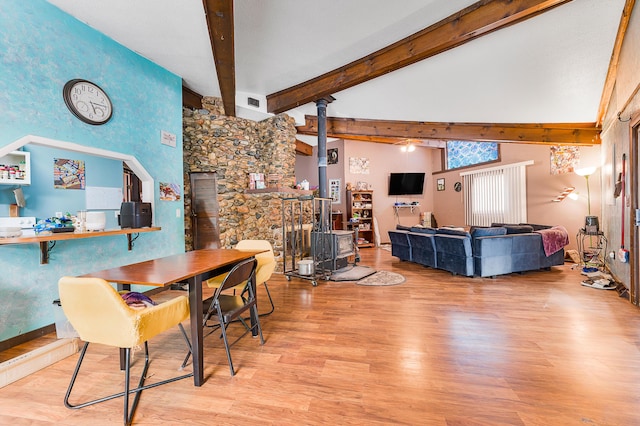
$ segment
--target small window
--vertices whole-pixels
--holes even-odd
[[[459,141],[448,141],[446,145],[446,169],[448,170],[477,165],[496,161],[500,159],[499,150],[499,144],[496,142],[481,142]]]

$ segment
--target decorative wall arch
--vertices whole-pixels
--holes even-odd
[[[153,212],[155,209],[154,201],[155,197],[155,189],[154,180],[151,176],[136,158],[130,155],[98,148],[91,147],[71,142],[63,141],[32,135],[27,135],[19,139],[0,148],[0,157],[4,156],[23,147],[28,144],[32,144],[44,146],[76,152],[80,152],[114,160],[121,160],[140,178],[142,185],[142,201],[151,203]]]

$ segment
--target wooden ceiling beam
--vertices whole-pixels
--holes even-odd
[[[528,123],[524,124],[504,123],[444,123],[359,119],[327,117],[327,136],[345,139],[369,140],[374,142],[391,143],[408,139],[433,140],[452,140],[520,143],[588,145],[595,145],[600,144],[600,134],[601,128],[594,123]],[[306,115],[306,125],[297,127],[298,134],[317,134],[318,117]]]
[[[235,96],[236,92],[235,75],[234,36],[234,25],[233,0],[203,0],[203,4],[210,38],[221,95],[226,116],[236,117],[235,104]]]
[[[482,0],[422,30],[386,47],[348,64],[302,83],[267,96],[267,111],[277,114],[318,99],[338,92],[415,63],[471,41],[492,32],[529,19],[572,0]]]
[[[188,88],[183,85],[182,88],[182,103],[183,107],[194,109],[202,109],[202,95]]]
[[[310,145],[297,139],[296,138],[296,142],[295,153],[307,156],[311,156],[313,152],[313,147]]]
[[[611,57],[607,74],[598,110],[596,122],[597,126],[601,126],[605,117],[611,98],[614,88],[617,76],[617,72],[620,54],[632,12],[635,4],[635,0],[626,0],[626,2],[622,14],[613,50]]]

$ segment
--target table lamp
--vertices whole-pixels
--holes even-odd
[[[574,171],[577,175],[585,177],[586,181],[587,193],[587,198],[588,214],[585,219],[585,233],[594,235],[598,234],[599,230],[599,225],[598,216],[591,216],[590,203],[590,199],[589,176],[592,175],[598,168],[593,166],[592,167],[588,167],[577,169]]]

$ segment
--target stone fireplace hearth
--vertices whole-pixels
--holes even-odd
[[[187,251],[192,249],[189,172],[216,172],[218,185],[220,246],[230,248],[243,239],[264,239],[271,242],[277,257],[281,257],[282,243],[282,198],[296,196],[300,191],[292,189],[295,184],[295,152],[296,130],[293,118],[283,114],[258,122],[224,115],[221,99],[204,97],[202,110],[183,109],[184,163],[185,242]],[[265,177],[271,174],[280,175],[278,187],[271,190],[249,191],[249,173],[264,173]]]

